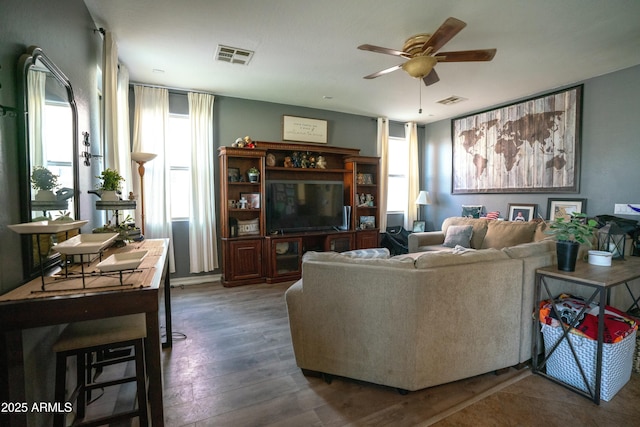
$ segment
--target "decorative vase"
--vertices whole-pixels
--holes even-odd
[[[116,201],[120,200],[116,191],[114,190],[109,190],[107,191],[103,191],[101,194],[101,200],[104,201]]]
[[[248,174],[249,182],[254,183],[258,182],[259,180],[259,173],[253,173],[249,172]]]
[[[575,271],[575,267],[578,253],[581,245],[577,242],[571,241],[556,241],[557,258],[558,270],[570,272]]]
[[[38,191],[35,196],[35,200],[38,201],[56,201],[56,197],[52,190],[38,190]]]

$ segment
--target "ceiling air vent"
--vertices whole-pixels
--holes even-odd
[[[254,52],[249,50],[231,47],[222,45],[218,45],[216,56],[216,60],[234,64],[247,65],[253,56]]]
[[[451,96],[449,97],[438,101],[436,102],[445,105],[450,105],[465,101],[468,99],[462,97],[456,96]]]

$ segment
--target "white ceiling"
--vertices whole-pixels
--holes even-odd
[[[120,61],[129,69],[131,81],[177,88],[205,91],[219,95],[331,110],[374,117],[384,116],[397,121],[433,122],[547,91],[593,77],[640,64],[640,0],[239,0],[84,0],[97,25],[113,33],[118,44]],[[366,43],[400,50],[406,38],[417,33],[433,33],[449,15],[465,21],[468,25],[444,47],[442,51],[498,48],[492,62],[442,63],[435,66],[441,80],[428,88],[401,70],[370,80],[361,77],[403,62],[402,58],[358,50],[357,46]],[[218,44],[256,51],[248,67],[214,60]],[[443,107],[435,102],[453,95],[466,98],[462,103]]]

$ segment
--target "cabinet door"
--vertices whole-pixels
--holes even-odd
[[[325,251],[345,252],[353,249],[353,233],[342,233],[340,234],[331,234],[326,237],[325,247]]]
[[[356,243],[357,249],[361,249],[376,248],[380,247],[379,240],[379,234],[378,230],[374,230],[370,231],[357,231],[357,241]]]
[[[270,279],[298,278],[301,274],[302,242],[302,238],[289,238],[285,239],[268,239],[270,247],[269,280]]]
[[[229,241],[229,252],[230,256],[226,264],[227,269],[224,273],[225,281],[233,281],[255,279],[259,279],[263,277],[262,264],[262,239],[242,239]]]

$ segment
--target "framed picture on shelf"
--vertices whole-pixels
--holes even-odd
[[[375,228],[375,216],[360,216],[360,228],[363,229],[371,229]]]
[[[230,167],[228,169],[228,182],[239,182],[240,180],[240,168]]]
[[[414,220],[412,232],[424,232],[426,223],[425,221]]]
[[[535,204],[526,204],[510,203],[508,206],[508,221],[516,221],[526,222],[530,221],[535,218],[537,205]]]
[[[244,197],[247,201],[247,208],[250,209],[258,209],[261,207],[260,200],[260,193],[240,193],[240,198]]]
[[[581,198],[558,199],[554,198],[548,198],[547,213],[550,221],[552,221],[559,217],[570,219],[571,215],[575,213],[586,213],[586,205],[587,199]]]

